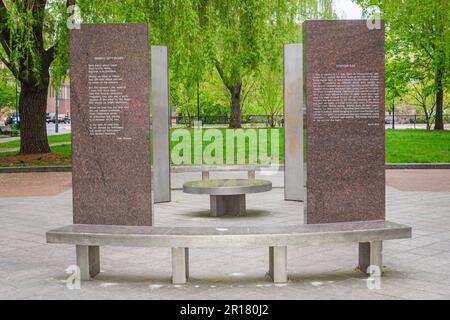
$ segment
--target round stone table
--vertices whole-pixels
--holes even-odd
[[[270,181],[257,179],[225,179],[221,180],[209,180],[188,182],[183,185],[183,192],[193,194],[210,194],[210,204],[211,216],[217,217],[225,215],[234,215],[241,216],[246,214],[246,200],[245,195],[251,193],[257,193],[266,192],[272,190],[272,184]]]

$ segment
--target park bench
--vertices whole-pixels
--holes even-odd
[[[246,248],[265,247],[269,248],[269,274],[275,283],[287,283],[287,246],[298,246],[306,243],[347,242],[359,243],[359,269],[366,273],[369,266],[378,266],[382,271],[382,241],[386,240],[411,238],[411,227],[387,221],[365,221],[327,224],[262,227],[232,227],[226,228],[204,227],[167,227],[84,225],[76,224],[49,231],[46,233],[47,243],[68,244],[76,245],[76,252],[77,264],[80,269],[81,280],[88,280],[96,276],[100,271],[100,246],[148,247],[160,247],[171,248],[172,256],[172,283],[177,284],[183,284],[187,282],[189,275],[189,248],[202,248],[231,247]]]

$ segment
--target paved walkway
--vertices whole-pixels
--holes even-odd
[[[12,141],[19,140],[19,138],[17,137],[1,136],[0,137],[0,143],[2,143]]]
[[[170,283],[171,269],[170,250],[159,248],[151,249],[102,247],[102,273],[93,281],[82,284],[81,290],[66,289],[66,268],[75,262],[74,246],[62,245],[46,245],[44,231],[72,223],[71,173],[0,174],[0,298],[7,299],[183,299],[420,299],[450,299],[450,190],[448,185],[450,170],[404,171],[388,170],[387,175],[387,219],[413,226],[413,239],[385,242],[384,251],[385,274],[379,290],[368,290],[364,275],[354,270],[357,260],[357,245],[337,244],[288,248],[288,262],[289,284],[276,286],[264,275],[268,265],[268,249],[191,249],[191,282],[184,286],[175,286]],[[302,223],[302,203],[283,201],[282,174],[271,177],[275,187],[270,193],[249,195],[247,201],[249,212],[248,217],[226,218],[214,218],[208,216],[209,204],[207,196],[183,194],[180,190],[174,190],[172,203],[155,205],[155,223],[160,226],[169,225],[187,226],[280,225]],[[175,187],[180,187],[183,181],[201,178],[198,174],[174,174],[173,179]],[[225,176],[245,177],[247,173],[212,174],[212,178]]]

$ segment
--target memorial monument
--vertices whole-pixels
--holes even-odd
[[[359,269],[371,275],[381,276],[383,272],[382,241],[411,238],[411,227],[385,221],[384,116],[384,29],[368,29],[365,21],[307,21],[304,26],[304,59],[307,117],[307,188],[306,225],[240,226],[227,228],[201,227],[152,226],[148,73],[148,30],[146,24],[115,24],[81,25],[81,29],[70,31],[71,88],[73,113],[73,192],[74,224],[48,231],[46,235],[47,243],[75,244],[79,279],[90,280],[100,272],[100,246],[116,246],[170,248],[172,255],[172,283],[185,284],[189,278],[189,248],[264,247],[269,249],[269,274],[275,283],[287,283],[287,247],[315,243],[356,242],[359,246]],[[213,180],[184,183],[184,192],[210,195],[212,215],[220,215],[233,211],[240,215],[245,209],[245,194],[272,190],[271,181],[251,180]],[[285,99],[289,120],[286,138],[289,142],[286,157],[295,156],[295,161],[300,160],[302,102],[300,90],[301,60],[293,58],[293,63],[286,66]],[[167,80],[159,86],[154,82],[154,99],[162,125],[159,136],[166,142],[168,119]],[[286,63],[296,54],[301,55],[299,45],[286,50]],[[155,80],[159,73],[167,75],[167,64],[162,63],[153,69]],[[155,159],[163,152],[162,159],[167,155],[167,147],[154,145]],[[154,48],[154,57],[160,49],[161,57],[168,57],[164,47]],[[303,181],[297,181],[296,191],[303,189]],[[298,122],[297,130],[292,126]]]
[[[148,51],[148,24],[82,24],[79,30],[75,29],[70,31],[70,58],[73,152],[73,219],[75,224],[124,225],[152,225],[151,181],[150,150]]]
[[[303,28],[304,38],[305,99],[307,111],[306,121],[307,133],[307,158],[306,162],[307,182],[307,200],[305,216],[305,223],[311,224],[385,219],[385,130],[384,125],[385,103],[384,44],[384,24],[378,29],[370,29],[365,20],[345,20],[340,21],[306,21]]]

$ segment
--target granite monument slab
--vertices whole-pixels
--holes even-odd
[[[384,24],[378,29],[368,28],[366,20],[342,20],[340,21],[305,21],[304,26],[304,56],[307,141],[307,157],[306,161],[307,183],[307,200],[305,222],[309,224],[372,220],[385,220],[385,130],[384,125],[385,103],[384,46]]]
[[[72,120],[73,172],[73,221],[77,224],[124,225],[147,226],[152,225],[151,180],[150,153],[148,28],[146,24],[83,24],[80,29],[70,30],[70,64]]]

